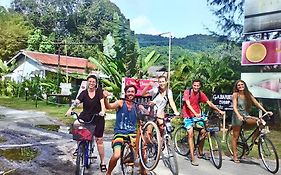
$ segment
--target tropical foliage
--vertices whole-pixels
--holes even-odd
[[[10,12],[5,9],[5,8],[0,6],[0,46],[1,44],[0,51],[0,59],[3,60],[8,60],[13,56],[20,50],[26,48],[27,44],[26,41],[28,36],[31,31],[32,28],[30,24],[20,15],[14,12]]]
[[[214,55],[210,55],[202,53],[193,54],[185,55],[178,59],[175,65],[176,68],[172,76],[172,81],[171,85],[174,90],[178,94],[188,87],[191,87],[191,83],[193,79],[198,79],[202,80],[203,84],[202,88],[209,96],[214,93],[218,92],[223,93],[230,93],[232,89],[232,86],[235,80],[239,78],[240,72],[236,71],[233,68],[234,65],[239,65],[240,63],[227,56],[220,58],[215,57]]]

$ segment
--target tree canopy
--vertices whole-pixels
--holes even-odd
[[[27,44],[26,40],[27,40],[29,34],[32,30],[32,25],[25,20],[22,16],[14,12],[10,12],[5,9],[5,8],[0,6],[0,47],[0,59],[3,60],[8,60],[13,56],[20,50],[26,48]]]

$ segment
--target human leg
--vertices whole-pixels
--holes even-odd
[[[107,172],[106,171],[106,175],[111,175],[112,172],[116,165],[119,158],[120,158],[121,152],[121,147],[115,147],[114,150],[113,154],[110,159]]]
[[[241,127],[239,126],[232,126],[233,130],[232,143],[233,159],[235,163],[239,163],[239,161],[237,155],[237,143]]]
[[[96,125],[95,132],[94,134],[96,138],[97,148],[97,149],[99,153],[100,159],[100,163],[101,169],[102,171],[106,171],[106,169],[104,157],[105,157],[104,148],[103,138],[104,128],[105,122],[104,117],[96,117],[94,123]]]
[[[191,159],[191,164],[195,166],[198,166],[198,164],[195,159],[194,152],[194,138],[193,140],[194,136],[194,132],[193,128],[194,127],[190,128],[187,130],[188,134],[188,141],[190,153]]]
[[[203,154],[203,150],[206,134],[206,130],[205,129],[201,129],[199,133],[200,134],[200,138],[198,139],[200,139],[198,152],[199,156],[202,156]]]
[[[245,119],[245,120],[248,125],[252,125],[252,126],[257,124],[258,121],[259,123],[259,119],[255,117],[248,117],[246,118]],[[259,132],[259,130],[256,130],[253,134],[252,138],[252,142],[254,142],[258,136]]]
[[[124,136],[119,134],[115,134],[112,141],[113,154],[110,159],[107,172],[106,171],[106,175],[111,175],[112,172],[116,165],[118,160],[120,157],[121,153],[121,149],[122,145],[124,142]]]

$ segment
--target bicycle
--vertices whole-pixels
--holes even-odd
[[[125,140],[121,148],[121,155],[120,164],[123,175],[133,175],[134,173],[134,169],[136,154],[135,155],[136,143],[136,138],[134,138],[135,134],[131,134],[130,136],[129,134],[129,140]]]
[[[138,151],[136,154],[132,148],[131,143],[124,143],[124,151],[125,149],[129,151],[131,155],[135,155],[130,158],[134,157],[133,161],[131,160],[130,162],[134,162],[138,155],[139,156],[141,164],[146,170],[151,171],[157,167],[160,158],[161,146],[160,132],[158,127],[155,122],[157,118],[155,116],[154,110],[154,106],[151,105],[147,103],[140,103],[133,101],[137,106],[138,104],[137,111],[137,116],[139,121],[139,125],[138,129],[140,133],[138,147]],[[127,167],[128,165],[121,161],[121,167]],[[123,157],[125,153],[125,150],[121,155],[121,159],[126,160]],[[121,98],[125,101],[126,99]]]
[[[258,146],[258,150],[260,158],[261,158],[264,165],[268,171],[274,174],[278,172],[279,168],[279,161],[277,153],[275,147],[271,141],[266,135],[267,133],[265,128],[266,124],[266,121],[262,119],[266,116],[270,116],[266,112],[265,114],[260,117],[259,116],[260,122],[257,122],[257,124],[255,128],[250,135],[246,136],[244,128],[245,124],[246,126],[246,121],[244,120],[242,124],[237,142],[237,146],[238,158],[240,159],[245,155],[249,155],[250,151],[252,150],[254,145],[257,144]],[[231,126],[230,128],[226,134],[226,143],[228,150],[231,154],[233,156],[232,146],[231,144],[232,136],[232,132],[233,128]],[[258,132],[258,137],[256,138],[255,139],[251,139],[253,135],[254,135],[255,132]],[[250,144],[249,142],[250,138],[252,142]]]
[[[94,143],[93,134],[95,129],[95,125],[92,124],[93,119],[98,116],[100,115],[96,114],[95,114],[90,121],[86,122],[79,118],[79,115],[75,112],[71,112],[71,115],[75,115],[81,125],[77,126],[73,126],[72,130],[73,140],[75,140],[78,142],[77,146],[76,165],[75,174],[78,175],[83,175],[85,172],[85,168],[89,169],[91,164],[92,164],[94,159],[98,159],[97,158],[96,156],[92,156],[94,151],[95,144]]]
[[[203,122],[203,127],[206,131],[206,137],[203,139],[207,138],[212,164],[218,169],[220,169],[222,165],[222,153],[221,144],[219,139],[217,133],[219,130],[220,120],[218,115],[211,115],[209,116],[205,115],[201,115],[203,116],[199,118],[195,117],[193,119],[195,123],[195,127],[198,122]],[[188,156],[190,153],[188,142],[188,134],[187,130],[184,126],[184,124],[183,124],[177,128],[175,132],[174,141],[175,148],[177,153],[183,156]],[[193,138],[195,145],[194,150],[195,148],[195,154],[197,149],[198,150],[200,142],[201,142],[200,138],[200,134],[198,134],[195,144],[195,135]],[[194,127],[194,130],[200,131],[203,128]]]
[[[176,115],[174,114],[165,114],[164,118],[163,119],[164,128],[163,141],[163,145],[161,155],[162,153],[162,160],[165,166],[169,168],[173,175],[178,175],[178,166],[176,154],[174,148],[174,144],[172,141],[172,136],[173,128],[171,124],[171,119]]]

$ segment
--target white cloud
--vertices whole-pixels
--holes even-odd
[[[157,34],[162,33],[157,29],[155,28],[149,19],[145,16],[139,16],[130,20],[130,25],[132,30],[139,34],[139,33],[144,34]]]

